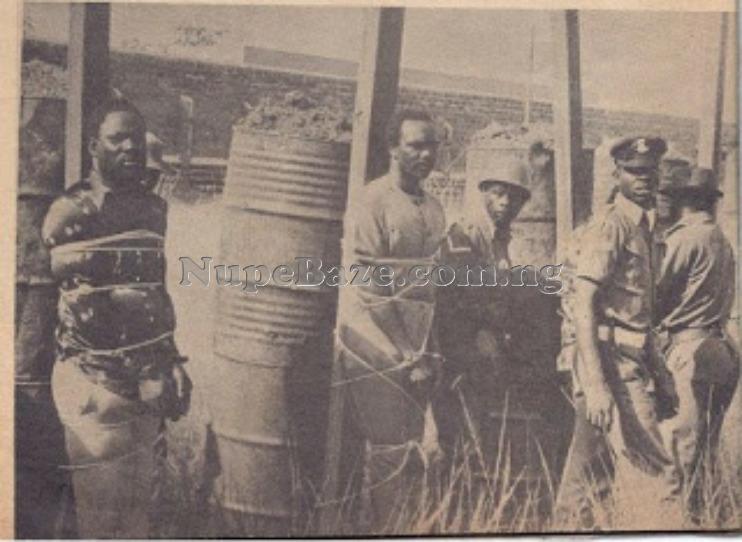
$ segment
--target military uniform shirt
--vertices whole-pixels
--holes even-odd
[[[654,213],[645,211],[619,193],[613,204],[609,205],[601,216],[595,218],[586,230],[582,242],[584,248],[576,263],[576,276],[593,281],[601,286],[600,305],[604,324],[611,319],[620,326],[639,331],[648,331],[651,324],[652,296],[652,246],[651,231],[654,224]]]
[[[511,234],[509,229],[496,229],[489,220],[485,225],[463,218],[451,225],[441,251],[441,263],[455,269],[458,276],[453,284],[439,289],[437,310],[439,337],[442,347],[450,352],[475,348],[475,341],[478,331],[484,329],[497,333],[508,313],[505,286],[493,286],[495,278],[500,285],[509,278],[510,261],[508,251]],[[485,269],[480,286],[480,269]],[[467,269],[472,271],[467,278]]]
[[[695,213],[681,219],[667,230],[665,238],[665,252],[657,282],[658,308],[658,319],[662,329],[671,331],[686,328],[706,328],[718,324],[723,326],[728,318],[735,295],[735,264],[733,250],[730,243],[708,213]]]

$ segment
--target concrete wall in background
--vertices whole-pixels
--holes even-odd
[[[356,82],[348,78],[303,74],[277,66],[273,69],[213,64],[148,55],[113,51],[111,56],[112,68],[112,84],[135,102],[147,117],[151,129],[166,141],[168,154],[177,150],[179,127],[178,100],[181,93],[191,96],[195,103],[195,156],[219,158],[227,158],[232,124],[243,114],[245,101],[254,105],[262,98],[270,96],[275,98],[286,92],[299,89],[310,96],[352,113]],[[410,87],[403,84],[400,93],[400,105],[422,107],[451,124],[454,132],[453,146],[447,150],[446,156],[453,158],[462,150],[473,133],[494,121],[505,123],[521,123],[524,116],[524,103],[517,99],[432,88]],[[660,135],[674,142],[682,153],[694,154],[698,134],[698,120],[642,113],[585,108],[584,117],[585,146],[594,148],[603,136],[613,137],[631,133],[648,133]],[[36,59],[46,64],[65,66],[65,45],[36,41],[25,41],[23,51],[24,64]],[[532,120],[551,122],[551,105],[537,101],[532,107]],[[735,126],[724,126],[725,143],[736,140]],[[24,89],[33,88],[31,70],[24,70]]]

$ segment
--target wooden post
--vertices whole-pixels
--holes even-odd
[[[87,174],[90,164],[85,137],[85,122],[90,113],[90,109],[108,94],[110,86],[109,62],[110,5],[106,3],[74,3],[69,6],[70,14],[69,44],[67,54],[68,91],[66,121],[65,154],[65,174],[67,187],[75,183]]]
[[[700,114],[700,128],[698,152],[698,166],[713,169],[715,173],[720,174],[719,168],[721,160],[721,127],[724,96],[725,67],[728,27],[728,14],[723,12],[720,16],[720,35],[718,45],[718,50],[714,51],[716,57],[705,64],[708,70],[708,86],[704,87],[704,100]]]
[[[397,99],[404,14],[404,8],[369,8],[366,13],[362,57],[358,67],[350,173],[350,189],[359,188],[368,180],[384,174],[388,168],[388,155],[385,142],[385,130],[387,121],[393,113]],[[349,204],[354,201],[349,192]]]
[[[362,55],[358,68],[349,179],[347,208],[350,212],[359,200],[359,194],[366,182],[385,173],[388,168],[388,157],[385,135],[386,125],[395,108],[397,100],[404,15],[404,8],[367,8]],[[349,481],[341,479],[350,475],[349,468],[343,468],[342,461],[353,461],[352,453],[343,453],[347,447],[343,427],[347,421],[344,415],[345,396],[343,387],[331,387],[325,469],[324,504],[320,512],[320,533],[337,534],[336,528],[339,518],[340,507],[333,504],[341,495],[340,490]],[[346,230],[343,242],[343,264],[347,269],[351,262],[353,251],[351,235]],[[332,383],[337,382],[343,377],[337,362],[333,366]]]
[[[180,129],[178,135],[179,157],[179,183],[183,186],[187,186],[193,151],[193,132],[194,126],[193,122],[194,112],[194,101],[189,95],[180,95],[179,100],[179,107]]]
[[[555,153],[556,218],[557,224],[557,260],[561,261],[564,255],[565,244],[572,234],[577,215],[574,203],[577,183],[580,176],[580,162],[583,142],[582,133],[582,108],[580,64],[579,14],[577,10],[556,11],[551,15],[555,60],[555,77],[556,85],[553,102]]]
[[[530,28],[530,36],[529,59],[528,58],[529,67],[528,78],[526,88],[526,94],[524,104],[524,118],[523,123],[527,125],[531,124],[532,118],[532,103],[534,100],[533,91],[535,71],[535,26],[532,24]]]

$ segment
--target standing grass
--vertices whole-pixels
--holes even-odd
[[[522,472],[514,472],[508,451],[495,458],[496,467],[484,472],[472,450],[459,450],[448,473],[439,473],[434,465],[423,472],[424,481],[415,495],[400,495],[399,513],[382,532],[370,532],[366,526],[353,524],[351,509],[340,510],[340,519],[331,533],[321,533],[317,524],[317,511],[308,505],[317,497],[313,494],[298,495],[302,521],[280,526],[281,533],[254,523],[241,523],[220,513],[219,508],[208,501],[208,466],[204,452],[206,431],[190,420],[170,425],[168,433],[169,454],[165,469],[163,502],[156,535],[164,537],[241,536],[270,536],[271,532],[301,536],[379,534],[413,535],[436,534],[441,535],[558,532],[580,531],[580,526],[569,522],[557,523],[549,517],[556,495],[556,488],[549,482],[552,478],[544,462],[544,470],[539,477],[528,477]],[[716,466],[710,470],[702,485],[705,504],[695,524],[688,518],[660,508],[659,499],[652,501],[652,487],[643,486],[622,493],[620,489],[604,502],[594,502],[596,524],[591,530],[601,531],[670,530],[739,530],[742,525],[742,474],[738,459],[723,448]],[[338,504],[354,501],[347,492]],[[647,509],[646,502],[658,502],[657,508]]]
[[[513,466],[519,462],[507,445],[509,433],[506,425],[502,427],[496,447],[496,454],[474,439],[468,449],[459,449],[446,472],[441,472],[440,462],[432,461],[422,474],[424,482],[415,495],[400,496],[399,514],[383,533],[371,533],[362,525],[357,528],[351,506],[363,500],[363,495],[355,495],[349,490],[338,500],[339,517],[336,527],[329,533],[319,532],[316,509],[310,504],[318,500],[317,491],[297,483],[296,499],[302,512],[287,530],[297,536],[380,534],[443,535],[487,533],[561,532],[578,530],[574,524],[554,522],[549,516],[556,496],[558,473],[551,472],[543,450],[537,449],[541,459],[539,472],[521,472]],[[219,391],[211,355],[212,326],[217,314],[213,296],[216,289],[195,284],[189,288],[179,286],[179,257],[188,256],[198,263],[203,255],[218,258],[219,230],[213,218],[219,216],[218,201],[195,206],[171,204],[168,232],[168,287],[174,301],[178,323],[175,339],[183,353],[191,358],[188,367],[195,384],[192,412],[182,420],[168,426],[168,456],[163,470],[162,497],[158,506],[155,536],[185,538],[215,536],[267,536],[260,525],[237,522],[221,513],[208,496],[214,461],[207,452],[211,449],[207,428],[209,417],[204,398]],[[638,502],[653,502],[650,487],[631,487],[624,493],[618,491],[607,501],[595,504],[595,530],[654,530],[658,529],[739,530],[742,526],[742,448],[739,429],[742,423],[741,400],[739,390],[727,416],[719,458],[702,483],[705,504],[695,524],[681,516],[672,516],[659,508],[637,506]],[[490,454],[496,456],[491,460],[484,460]]]

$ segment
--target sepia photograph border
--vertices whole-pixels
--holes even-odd
[[[15,252],[16,248],[16,201],[18,165],[18,139],[20,96],[21,92],[20,72],[23,20],[23,2],[19,0],[2,0],[0,4],[0,61],[3,72],[0,82],[0,161],[3,173],[0,179],[0,272],[4,278],[0,283],[0,395],[0,538],[14,539],[14,455],[13,451],[14,421],[13,411],[14,385],[13,361]],[[339,0],[289,1],[259,1],[211,0],[170,2],[143,0],[130,1],[129,3],[175,3],[233,5],[340,5],[344,7],[362,7],[395,6],[440,8],[533,9],[546,10],[559,9],[652,10],[685,11],[724,11],[739,14],[735,0],[478,0],[416,1],[412,0],[376,1]],[[730,53],[739,56],[739,36]],[[739,98],[739,73],[736,73],[738,100]],[[739,107],[737,107],[737,128],[739,131]],[[127,3],[116,0],[109,0],[113,3]]]

